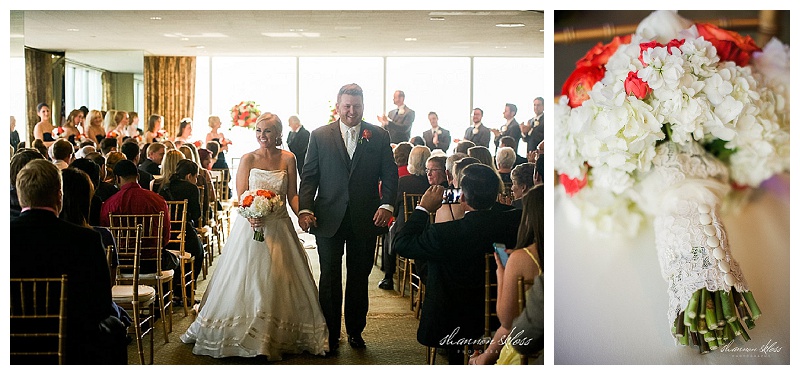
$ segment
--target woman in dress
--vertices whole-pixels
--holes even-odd
[[[192,135],[192,119],[187,117],[187,118],[182,119],[180,123],[177,137],[174,140],[176,146],[180,146],[180,144],[191,143]]]
[[[218,159],[225,160],[223,152],[228,152],[228,145],[232,144],[232,141],[231,141],[225,137],[224,133],[220,132],[219,131],[221,124],[221,119],[217,116],[210,116],[208,121],[210,130],[206,137],[206,143],[212,141],[216,141],[220,146],[219,154]]]
[[[328,349],[326,324],[318,300],[318,293],[304,248],[299,239],[286,209],[287,204],[297,215],[298,207],[296,160],[293,153],[276,148],[281,144],[282,124],[276,114],[264,113],[256,121],[256,135],[260,149],[243,155],[237,174],[237,192],[259,189],[269,189],[283,197],[285,204],[267,218],[251,219],[237,217],[216,268],[201,302],[198,316],[181,338],[184,343],[194,343],[193,353],[215,357],[239,356],[246,357],[265,355],[269,361],[280,360],[283,353],[301,353],[305,351],[321,356]],[[265,242],[253,240],[253,228],[264,228]]]
[[[163,117],[156,114],[149,116],[147,128],[145,132],[145,143],[149,144],[162,141],[161,137],[163,136],[162,129]]]
[[[37,106],[37,113],[40,119],[40,121],[34,126],[34,139],[38,139],[42,141],[45,147],[49,147],[55,140],[53,133],[54,127],[51,122],[51,111],[49,106],[45,103],[39,103]]]
[[[63,127],[63,132],[60,137],[69,140],[73,145],[77,145],[80,141],[83,126],[84,118],[83,112],[77,109],[73,109],[69,114]]]
[[[96,110],[91,110],[89,113],[85,122],[87,124],[85,130],[85,135],[90,139],[97,142],[99,144],[100,141],[105,138],[106,133],[103,127],[103,117],[100,111]]]

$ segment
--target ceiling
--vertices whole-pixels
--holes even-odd
[[[542,11],[506,10],[431,11],[427,10],[282,10],[230,11],[208,10],[35,10],[31,11],[11,11],[12,48],[16,37],[19,45],[20,35],[13,30],[23,30],[25,46],[47,51],[66,51],[68,58],[114,72],[138,73],[142,71],[141,55],[226,56],[417,56],[457,57],[464,56],[544,57],[544,16]],[[499,24],[522,24],[518,27],[498,27]]]

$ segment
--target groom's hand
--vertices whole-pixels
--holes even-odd
[[[303,231],[308,232],[309,228],[318,226],[316,224],[316,219],[314,215],[307,213],[303,213],[299,215],[298,220],[300,226]]]
[[[379,208],[376,212],[373,218],[374,225],[378,227],[384,227],[388,226],[389,221],[392,216],[391,212],[383,208]]]

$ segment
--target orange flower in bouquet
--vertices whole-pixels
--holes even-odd
[[[261,189],[256,190],[247,190],[242,196],[242,203],[239,209],[239,214],[246,218],[260,218],[267,217],[272,213],[277,211],[283,204],[281,197],[271,190]],[[260,242],[264,241],[263,227],[255,230],[253,239]]]

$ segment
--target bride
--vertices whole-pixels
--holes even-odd
[[[265,355],[269,361],[280,360],[283,353],[300,353],[304,351],[321,356],[328,348],[328,331],[318,300],[318,293],[304,248],[297,235],[284,204],[280,212],[267,218],[253,219],[237,218],[214,273],[201,302],[199,315],[180,339],[185,343],[194,343],[193,353],[217,358],[230,356],[249,357]],[[256,121],[256,133],[259,149],[243,156],[236,177],[237,191],[240,195],[247,190],[268,189],[288,199],[288,204],[296,215],[298,208],[296,159],[292,153],[277,148],[281,143],[282,123],[276,115],[264,112]],[[264,227],[265,242],[253,241],[253,229]]]

